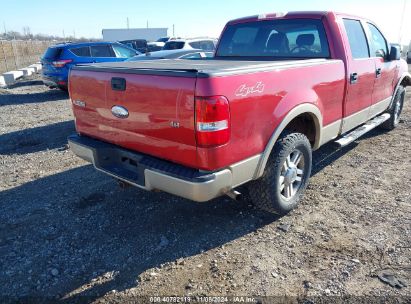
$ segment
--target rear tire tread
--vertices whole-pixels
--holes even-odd
[[[295,149],[296,146],[302,143],[307,147],[309,147],[309,152],[311,156],[311,146],[309,141],[305,135],[300,133],[293,133],[285,132],[275,144],[268,160],[264,174],[260,179],[250,182],[248,186],[250,199],[256,207],[265,211],[282,215],[286,214],[297,206],[300,198],[306,187],[309,176],[311,172],[311,158],[306,160],[310,162],[309,171],[304,173],[307,175],[304,182],[296,194],[292,199],[293,201],[288,208],[284,208],[277,202],[273,199],[272,186],[273,182],[278,182],[275,180],[273,181],[275,175],[274,171],[281,167],[283,163],[283,159],[288,156],[291,150]]]

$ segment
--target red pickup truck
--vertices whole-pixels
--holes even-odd
[[[389,44],[375,24],[362,18],[331,12],[293,12],[285,14],[268,14],[243,18],[228,22],[220,38],[214,58],[207,60],[164,60],[137,62],[105,63],[75,66],[70,70],[69,87],[77,133],[68,139],[72,152],[94,164],[95,168],[129,184],[148,190],[161,190],[196,201],[206,201],[225,194],[235,198],[239,193],[237,187],[245,183],[253,204],[267,211],[284,214],[296,207],[309,179],[312,165],[312,151],[333,140],[340,146],[346,145],[376,126],[393,129],[398,123],[404,100],[406,86],[411,85],[411,76],[398,48]]]

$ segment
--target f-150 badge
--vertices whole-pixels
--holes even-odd
[[[259,93],[263,93],[265,85],[261,82],[257,82],[254,86],[249,87],[245,84],[242,85],[236,90],[235,95],[239,97],[245,97],[252,94]]]

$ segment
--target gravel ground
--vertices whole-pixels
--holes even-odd
[[[259,211],[246,203],[236,202],[224,197],[205,203],[196,203],[163,193],[146,192],[135,188],[120,189],[112,178],[98,172],[90,165],[76,157],[67,149],[66,137],[75,131],[67,93],[45,88],[37,76],[18,82],[13,88],[0,90],[0,298],[31,297],[35,299],[63,299],[90,302],[120,302],[131,299],[150,301],[139,296],[262,296],[264,301],[286,297],[295,301],[306,298],[327,299],[331,302],[341,299],[334,296],[350,296],[357,300],[370,301],[370,297],[390,297],[396,301],[411,302],[411,135],[411,106],[407,101],[399,128],[388,133],[375,130],[345,149],[336,151],[329,144],[314,154],[314,172],[303,202],[295,212],[281,218]],[[406,286],[391,287],[377,277],[384,269]],[[197,298],[204,302],[226,299]]]

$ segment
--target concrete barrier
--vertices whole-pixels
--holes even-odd
[[[30,68],[34,68],[36,73],[42,70],[42,66],[43,65],[39,64],[35,63],[37,64],[33,64],[28,67]]]
[[[23,71],[11,71],[9,72],[3,73],[4,80],[6,85],[9,85],[13,83],[19,78],[25,75]]]
[[[34,72],[35,74],[35,69],[33,68],[27,67],[29,68],[25,68],[19,69],[19,71],[23,71],[25,77],[26,76],[31,76]]]

